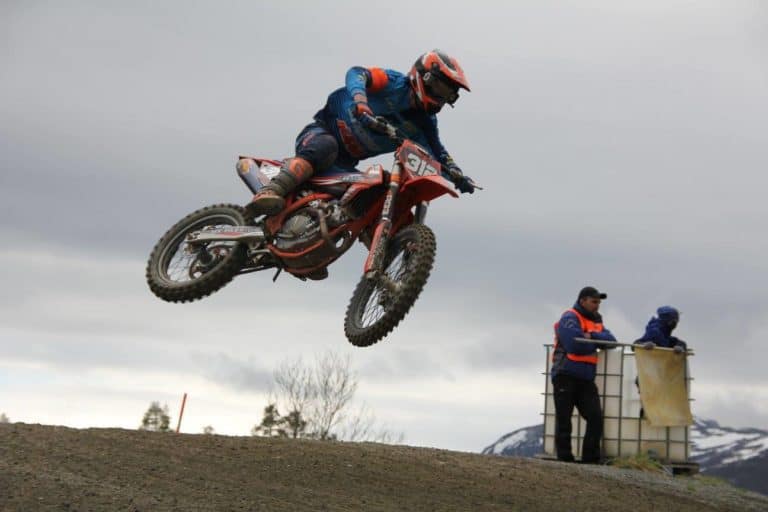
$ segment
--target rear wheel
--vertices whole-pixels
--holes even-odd
[[[347,310],[345,321],[345,334],[352,345],[363,347],[372,345],[388,334],[406,315],[418,297],[426,283],[433,265],[436,251],[436,243],[434,235],[430,228],[422,224],[415,224],[405,228],[395,235],[389,244],[384,265],[385,271],[378,279],[362,278],[354,292]]]
[[[189,244],[186,235],[207,228],[246,225],[243,208],[237,205],[227,204],[220,204],[200,209],[186,216],[167,231],[155,246],[149,258],[145,276],[150,288],[155,295],[168,302],[187,302],[202,298],[218,290],[231,281],[246,262],[246,245],[232,241],[201,244]]]

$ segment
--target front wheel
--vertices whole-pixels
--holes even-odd
[[[148,285],[155,295],[168,302],[186,302],[202,298],[218,290],[231,281],[246,262],[246,248],[244,244],[232,241],[193,245],[188,242],[187,236],[191,233],[208,228],[246,225],[243,208],[237,205],[227,204],[219,204],[200,209],[186,216],[167,231],[155,246],[149,258],[146,273]]]
[[[385,272],[376,279],[362,278],[354,292],[347,310],[345,321],[345,333],[351,344],[361,347],[369,346],[380,340],[399,324],[415,302],[427,281],[435,259],[436,247],[435,237],[430,228],[422,224],[414,224],[403,229],[393,237],[388,246],[384,263]]]

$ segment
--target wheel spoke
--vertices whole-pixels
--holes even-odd
[[[372,291],[367,300],[361,316],[361,322],[364,328],[365,327],[372,325],[378,321],[385,313],[386,311],[380,303],[381,291],[377,285]]]
[[[202,262],[200,253],[193,253],[189,251],[189,245],[186,240],[187,234],[207,227],[214,229],[238,225],[233,220],[223,217],[214,217],[198,222],[176,236],[175,247],[173,243],[169,244],[170,249],[164,259],[165,263],[161,263],[161,273],[170,281],[176,283],[183,283],[195,280],[201,277],[211,270],[230,253],[238,242],[217,242],[210,245],[201,247],[198,251],[205,251],[213,260],[206,264]]]
[[[388,307],[393,299],[392,295],[392,291],[385,289],[383,283],[376,283],[368,298],[361,312],[361,327],[366,328],[378,322],[387,312]],[[385,271],[386,279],[390,281],[395,285],[399,285],[407,271],[410,252],[405,247],[403,250],[398,252],[393,259],[387,266]]]

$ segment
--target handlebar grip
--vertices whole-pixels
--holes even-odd
[[[359,117],[363,124],[370,129],[386,134],[388,122],[384,119],[380,117],[374,117],[373,115],[366,113],[361,113]]]
[[[377,116],[375,117],[366,113],[362,113],[359,118],[367,128],[385,135],[394,140],[399,141],[403,140],[403,138],[398,132],[396,128],[385,118],[381,116]]]

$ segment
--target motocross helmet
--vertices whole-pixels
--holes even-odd
[[[470,91],[469,85],[465,75],[458,61],[437,49],[435,49],[419,57],[409,72],[410,82],[415,94],[418,105],[430,113],[437,113],[446,103],[452,106],[458,100],[460,88]]]

